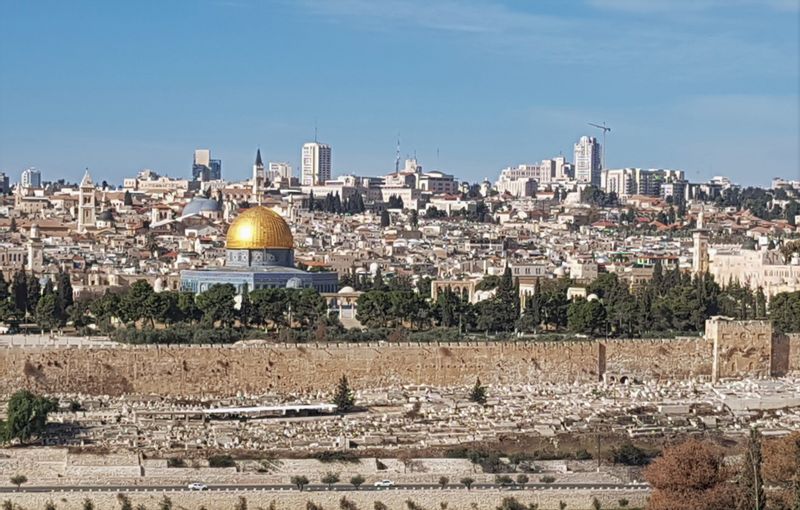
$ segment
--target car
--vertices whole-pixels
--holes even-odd
[[[188,484],[188,489],[191,490],[203,491],[208,489],[208,487],[205,483],[196,482]]]
[[[390,480],[386,479],[388,480],[381,480],[374,483],[375,488],[376,487],[390,487],[394,486],[394,482]]]

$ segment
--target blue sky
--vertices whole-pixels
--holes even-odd
[[[207,146],[222,162],[227,178],[246,178],[258,146],[266,159],[298,163],[301,143],[312,139],[316,122],[320,140],[332,144],[334,174],[380,175],[393,169],[396,140],[399,131],[403,155],[416,153],[425,169],[440,169],[470,180],[493,178],[502,167],[571,152],[576,138],[593,132],[586,122],[606,122],[614,128],[608,139],[607,165],[682,168],[693,181],[724,173],[741,183],[766,185],[773,176],[800,178],[799,37],[800,0],[531,0],[486,2],[466,0],[172,0],[124,2],[90,1],[0,0],[0,168],[17,180],[25,166],[38,166],[46,178],[78,178],[88,166],[96,179],[116,182],[144,167],[173,176],[189,176],[193,149]]]

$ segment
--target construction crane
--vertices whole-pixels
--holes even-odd
[[[606,126],[605,121],[601,125],[593,123],[587,123],[591,126],[602,130],[603,132],[602,160],[602,167],[604,171],[606,168],[606,157],[605,159],[606,151],[606,133],[611,131],[611,128]]]

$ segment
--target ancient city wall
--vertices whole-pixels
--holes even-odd
[[[800,335],[773,335],[770,324],[764,321],[731,321],[710,319],[705,337],[659,340],[598,340],[547,342],[375,343],[357,344],[276,344],[241,346],[129,346],[107,347],[0,347],[0,393],[6,394],[23,387],[45,393],[83,393],[100,395],[153,394],[180,396],[230,396],[239,393],[255,394],[276,393],[313,393],[330,390],[342,374],[346,374],[355,388],[371,388],[421,384],[439,386],[472,385],[478,376],[484,383],[508,385],[547,382],[592,382],[603,378],[672,379],[777,375],[800,369]]]

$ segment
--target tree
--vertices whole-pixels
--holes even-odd
[[[49,500],[45,503],[44,510],[56,510],[56,506],[55,505],[52,501]]]
[[[790,293],[786,292],[779,293],[772,297],[769,304],[769,317],[779,331],[786,333],[791,333],[800,332],[800,291]]]
[[[33,437],[39,436],[46,430],[47,417],[49,413],[57,408],[57,400],[37,396],[27,390],[20,390],[13,394],[8,403],[7,410],[7,418],[3,435],[5,440],[19,439],[22,443]]]
[[[337,406],[337,411],[342,413],[347,412],[353,409],[355,402],[355,398],[352,391],[349,386],[348,380],[346,375],[342,375],[337,385],[333,399],[333,403]]]
[[[355,489],[359,489],[360,486],[365,482],[365,478],[360,474],[357,474],[350,478],[350,483]]]
[[[470,392],[469,396],[469,400],[482,405],[486,403],[487,399],[487,392],[486,387],[482,385],[479,378],[476,378],[476,381]]]
[[[247,510],[248,507],[246,498],[242,496],[239,496],[238,500],[235,506],[234,505],[234,510]]]
[[[536,504],[525,505],[519,502],[516,498],[512,497],[504,497],[499,507],[497,507],[497,510],[538,510],[538,505]]]
[[[120,506],[120,510],[133,510],[133,506],[129,498],[126,494],[120,493],[116,496]]]
[[[465,477],[460,480],[460,483],[464,485],[468,491],[469,490],[470,490],[475,481],[473,478],[469,477]]]
[[[72,307],[74,303],[74,294],[69,273],[60,271],[56,279],[57,304],[62,326],[66,321],[70,307]]]
[[[38,278],[33,274],[31,274],[27,281],[26,311],[31,314],[34,314],[41,295],[41,286]]]
[[[12,298],[15,309],[20,313],[24,314],[28,308],[28,292],[27,275],[24,269],[15,273],[12,280]]]
[[[762,471],[764,483],[772,487],[768,494],[768,504],[773,504],[777,508],[790,508],[794,510],[800,510],[800,431],[782,437],[765,439],[762,444],[762,452],[763,456]]]
[[[766,500],[761,471],[762,458],[760,434],[754,426],[751,428],[743,464],[739,470],[739,477],[737,481],[740,493],[737,498],[736,510],[764,510],[766,506]]]
[[[646,452],[629,442],[625,442],[621,446],[612,448],[612,458],[614,463],[630,466],[645,466],[650,460]]]
[[[444,489],[448,485],[449,481],[448,477],[444,476],[441,476],[438,482],[441,488]]]
[[[211,286],[208,290],[197,295],[196,300],[197,307],[202,313],[202,321],[208,325],[213,325],[219,323],[224,327],[228,327],[232,326],[236,316],[234,297],[236,293],[234,286],[230,284],[217,284]]]
[[[173,506],[173,504],[170,498],[165,495],[162,499],[159,504],[159,510],[172,510]]]
[[[601,510],[601,504],[599,500],[595,497],[593,497],[591,505],[593,510]]]
[[[340,480],[339,473],[329,472],[321,478],[321,483],[328,485],[329,489],[331,488],[333,484],[338,483]]]
[[[381,213],[380,218],[380,225],[383,229],[384,228],[388,227],[390,224],[390,216],[388,210],[384,209]]]
[[[383,503],[379,501],[375,501],[373,505],[373,509],[376,510],[388,510],[388,507]]]
[[[130,207],[133,206],[133,201],[132,196],[129,190],[126,190],[124,194],[123,202],[126,207]]]
[[[589,335],[593,335],[601,331],[605,330],[606,313],[603,304],[598,300],[587,300],[582,298],[578,298],[569,305],[567,316],[568,320],[568,327],[571,332]]]
[[[8,282],[6,282],[5,278],[2,272],[0,272],[0,302],[4,302],[8,300],[10,296]]]
[[[85,510],[94,510],[95,508],[94,504],[92,500],[88,498],[87,498],[83,500],[82,509]]]
[[[524,474],[519,474],[516,478],[517,483],[521,485],[525,485],[529,482],[529,478],[526,474],[522,473]]]
[[[57,303],[57,298],[55,294],[51,292],[43,295],[36,306],[35,313],[35,319],[38,326],[44,331],[51,331],[54,329],[58,328],[61,323]]]
[[[26,483],[28,480],[26,476],[24,475],[15,475],[10,478],[11,485],[12,484],[16,486],[18,491],[20,487],[21,487],[21,485]]]
[[[291,476],[290,480],[291,484],[297,487],[299,491],[303,491],[304,487],[308,485],[309,481],[307,477],[302,475]]]
[[[665,449],[663,455],[646,468],[645,477],[654,489],[648,506],[649,510],[665,510],[679,508],[691,508],[695,510],[720,510],[734,508],[736,496],[732,485],[728,482],[729,474],[725,468],[722,452],[711,443],[691,439],[682,443]]]
[[[418,219],[418,212],[415,208],[410,211],[409,218],[409,223],[411,227],[416,229],[417,228],[419,224]]]

